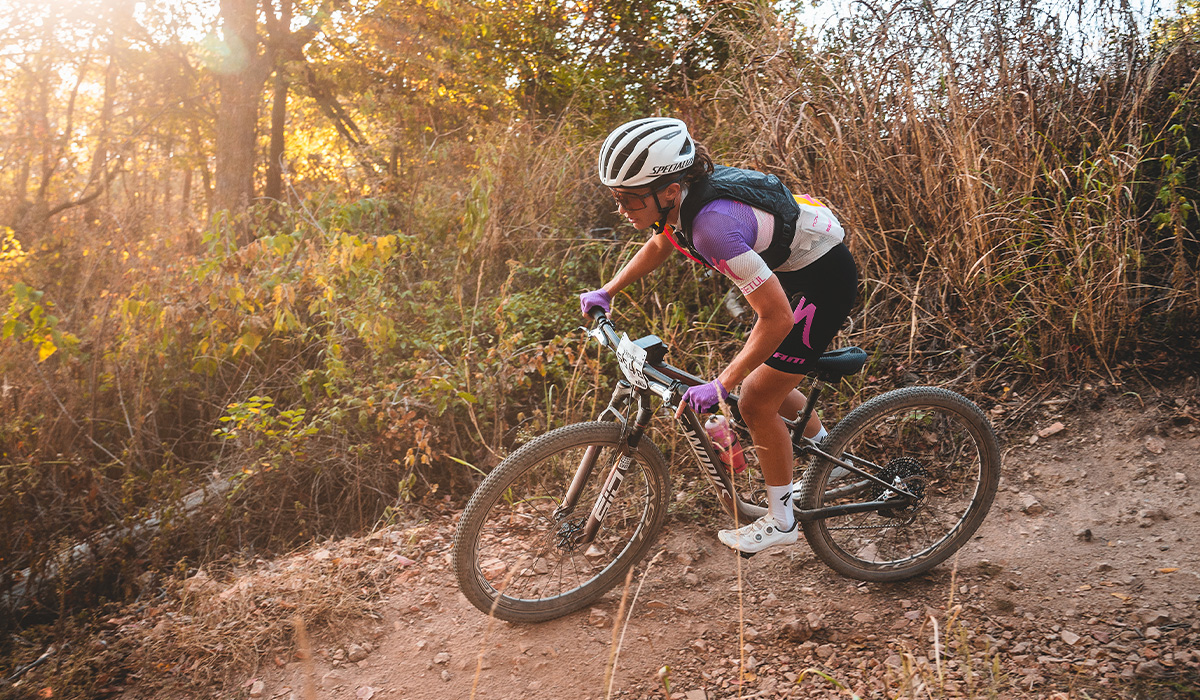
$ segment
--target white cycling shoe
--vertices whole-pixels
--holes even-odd
[[[781,530],[772,516],[766,515],[752,523],[737,529],[722,530],[718,532],[718,539],[724,544],[737,551],[744,557],[748,557],[770,547],[778,545],[795,544],[798,539],[798,521],[794,522],[790,530]]]

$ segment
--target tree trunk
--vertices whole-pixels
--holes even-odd
[[[201,169],[204,194],[206,219],[211,219],[216,210],[215,208],[213,176],[207,164],[203,164]]]
[[[264,196],[268,201],[277,202],[282,200],[282,161],[285,149],[285,137],[288,84],[286,69],[287,53],[280,53],[275,64],[275,75],[272,105],[271,138],[268,154],[268,164]],[[273,26],[278,28],[275,33],[287,32],[291,24],[292,6],[291,0],[280,0],[280,9],[278,21]]]
[[[183,173],[180,209],[179,210],[179,216],[182,223],[186,224],[190,223],[192,219],[191,200],[191,193],[194,170],[191,166],[187,166]]]
[[[288,85],[283,65],[279,65],[276,69],[272,107],[271,138],[268,154],[268,164],[264,195],[267,200],[274,202],[282,200],[282,161],[285,149],[286,108]]]
[[[109,158],[109,147],[117,81],[119,71],[117,52],[118,32],[114,30],[110,39],[108,64],[106,68],[104,93],[99,123],[96,129],[96,145],[93,155],[88,177],[85,186],[85,190],[94,183],[104,181]],[[95,204],[88,204],[84,220],[91,221],[96,220]]]
[[[264,56],[259,54],[259,40],[257,34],[257,4],[252,0],[220,0],[224,43],[229,53],[219,71],[220,104],[216,124],[216,166],[214,208],[235,214],[244,212],[248,206],[253,192],[254,158],[259,96],[265,83],[269,66]]]
[[[161,204],[154,209],[157,216],[164,223],[169,225],[173,219],[173,210],[171,205],[172,195],[172,181],[174,174],[169,165],[171,161],[171,149],[167,147],[165,163],[169,164],[156,178],[162,182],[161,194],[162,198]]]
[[[96,145],[85,189],[95,183],[103,180],[103,176],[109,163],[110,152],[111,132],[119,71],[119,57],[126,47],[125,33],[127,25],[133,21],[133,2],[122,2],[114,6],[108,46],[108,60],[105,72],[104,93],[96,140]]]

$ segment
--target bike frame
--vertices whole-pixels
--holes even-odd
[[[607,405],[597,419],[620,422],[624,428],[618,453],[584,527],[573,540],[577,547],[593,542],[655,412],[654,397],[661,397],[664,407],[678,408],[686,388],[703,384],[705,380],[658,360],[641,366],[639,379],[644,379],[646,386],[639,388],[626,379],[619,380]],[[793,445],[798,456],[819,457],[861,477],[862,481],[834,496],[849,496],[873,485],[882,486],[891,497],[887,499],[809,509],[793,509],[800,523],[859,513],[906,507],[919,499],[898,485],[887,483],[864,469],[881,470],[879,466],[850,454],[839,457],[823,451],[813,440],[803,437],[801,426],[806,425],[816,406],[825,382],[834,378],[816,374],[803,414],[795,421],[784,419],[793,437]],[[695,459],[724,510],[739,523],[749,523],[765,514],[768,509],[743,501],[738,495],[730,473],[724,466],[698,415],[689,405],[683,404],[677,415],[678,427],[687,440]],[[594,445],[586,450],[563,501],[553,515],[562,521],[575,510],[579,496],[594,471],[598,450]],[[620,340],[612,323],[603,314],[597,314],[598,328],[590,332],[598,341],[616,351]],[[735,418],[740,419],[737,396],[731,395],[725,400]],[[636,395],[638,408],[632,422],[628,416],[630,403]]]

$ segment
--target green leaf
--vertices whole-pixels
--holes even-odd
[[[488,474],[473,464],[462,459],[456,457],[447,453],[443,456],[457,463],[467,467],[476,472],[484,476]]]
[[[202,357],[193,364],[191,371],[196,373],[211,376],[218,370],[218,364],[216,360],[210,357]]]
[[[795,682],[799,684],[803,683],[807,675],[812,674],[818,675],[836,687],[841,690],[845,690],[846,686],[840,681],[824,671],[820,669],[811,667],[803,670],[799,675]],[[857,696],[851,696],[857,699]]]

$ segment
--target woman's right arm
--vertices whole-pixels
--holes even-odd
[[[661,234],[653,236],[642,247],[603,288],[608,292],[610,296],[614,296],[623,289],[637,281],[661,265],[672,252],[672,247],[666,236]]]

